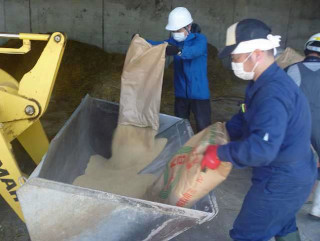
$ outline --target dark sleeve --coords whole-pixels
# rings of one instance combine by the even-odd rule
[[[226,127],[231,140],[232,141],[239,139],[240,139],[243,133],[242,134],[243,122],[243,115],[239,110],[239,113],[238,113],[232,117],[228,122],[227,120]]]
[[[250,132],[249,137],[243,140],[231,142],[218,148],[218,155],[221,160],[231,162],[235,167],[256,166],[262,166],[270,164],[274,160],[278,153],[284,138],[287,126],[288,116],[287,111],[283,102],[276,98],[269,98],[262,101],[259,104],[254,116],[250,122],[248,127]]]

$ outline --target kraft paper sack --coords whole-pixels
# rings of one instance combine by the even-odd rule
[[[191,207],[199,200],[206,195],[213,189],[225,180],[232,168],[232,164],[228,162],[221,162],[220,166],[215,170],[207,169],[205,173],[201,169],[201,162],[205,151],[208,145],[213,144],[217,144],[222,145],[228,142],[229,138],[224,124],[218,122],[210,126],[191,138],[173,157],[167,165],[165,170],[158,180],[149,188],[146,194],[146,199],[167,204],[184,207]]]
[[[167,43],[153,46],[137,34],[132,40],[127,52],[121,79],[120,109],[119,114],[119,124],[130,125],[141,127],[153,127],[151,128],[158,131],[159,125],[159,114],[160,110],[161,94],[165,62],[165,52]]]

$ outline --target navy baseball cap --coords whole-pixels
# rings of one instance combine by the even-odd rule
[[[219,53],[219,58],[223,58],[226,57],[232,53],[241,42],[257,39],[262,39],[260,38],[266,39],[269,33],[270,35],[271,31],[271,30],[266,24],[259,20],[255,19],[245,19],[232,25],[227,29],[226,41],[226,45],[224,49]]]

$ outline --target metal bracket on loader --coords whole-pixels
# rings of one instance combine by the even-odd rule
[[[16,191],[24,182],[24,178],[16,161],[10,143],[17,138],[36,164],[40,163],[42,157],[48,149],[49,143],[48,139],[39,120],[46,110],[50,99],[55,81],[64,51],[66,42],[66,36],[62,33],[56,32],[52,34],[38,34],[26,33],[14,34],[0,33],[0,38],[15,39],[19,39],[23,41],[23,45],[19,48],[0,48],[0,54],[27,54],[31,49],[31,41],[47,41],[47,44],[34,67],[24,75],[20,82],[19,82],[6,72],[0,69],[0,194],[23,221],[23,217],[19,202],[16,195]]]

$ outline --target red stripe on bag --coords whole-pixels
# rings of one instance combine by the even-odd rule
[[[182,207],[187,205],[190,200],[191,200],[193,196],[197,191],[193,189],[188,189],[186,193],[183,194],[181,198],[180,198],[176,204],[176,206],[178,206]]]
[[[180,156],[176,156],[172,161],[170,164],[170,168],[172,168],[178,165],[183,165],[185,163],[187,156],[185,155],[178,155]]]

